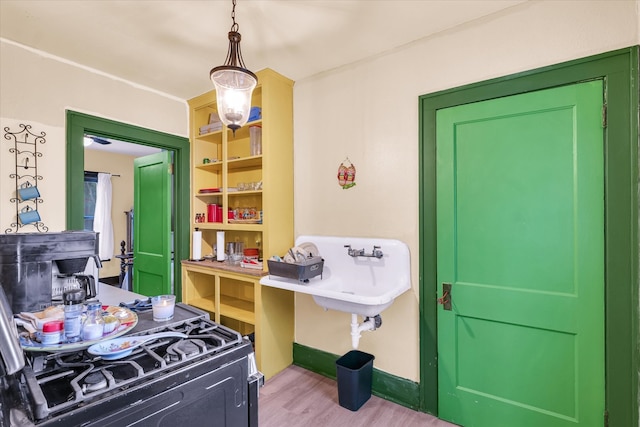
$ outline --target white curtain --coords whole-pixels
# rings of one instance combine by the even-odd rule
[[[99,256],[101,260],[108,260],[112,258],[114,253],[114,248],[113,225],[111,216],[112,196],[111,174],[105,173],[98,173],[98,177],[96,193],[96,200],[94,218],[94,225],[93,230],[99,233]]]

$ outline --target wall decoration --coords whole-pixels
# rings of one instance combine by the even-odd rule
[[[4,139],[13,142],[13,147],[8,150],[14,155],[15,172],[8,176],[15,180],[16,195],[9,200],[15,204],[16,216],[10,227],[5,230],[6,234],[15,233],[28,226],[40,232],[48,232],[48,227],[42,222],[38,209],[38,205],[43,202],[37,183],[44,178],[38,174],[38,159],[43,155],[38,150],[38,144],[44,144],[46,133],[42,131],[39,136],[31,132],[31,125],[20,124],[20,130],[12,133],[9,127],[4,127]]]
[[[337,176],[339,185],[344,189],[348,189],[356,185],[355,180],[356,169],[347,156],[347,158],[340,164],[338,171],[338,175]],[[344,164],[347,162],[348,166]]]

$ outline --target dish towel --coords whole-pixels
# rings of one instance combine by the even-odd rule
[[[114,253],[114,248],[113,225],[111,216],[112,196],[111,174],[105,173],[98,173],[98,180],[96,190],[96,200],[94,216],[94,224],[93,231],[100,233],[99,236],[99,258],[103,261],[111,259]]]

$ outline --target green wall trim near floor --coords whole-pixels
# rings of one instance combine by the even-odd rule
[[[419,387],[418,383],[381,371],[375,368],[375,359],[372,377],[372,394],[398,404],[415,410],[419,409],[420,402],[419,395]],[[336,361],[341,356],[315,349],[297,343],[293,343],[293,362],[294,364],[329,378],[336,379]]]

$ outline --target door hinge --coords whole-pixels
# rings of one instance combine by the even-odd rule
[[[609,427],[609,415],[608,411],[605,410],[604,413],[604,427]]]
[[[172,163],[168,165],[168,173],[171,175],[173,175],[174,171],[174,167],[173,163]]]
[[[607,104],[605,103],[602,108],[602,127],[605,128],[607,127]]]

